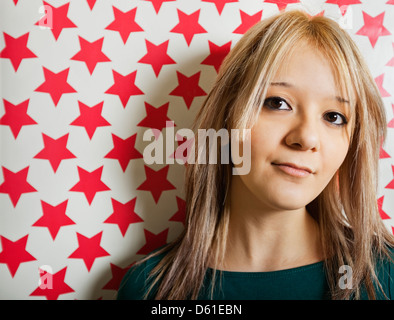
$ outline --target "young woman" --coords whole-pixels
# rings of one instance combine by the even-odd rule
[[[232,175],[233,164],[188,164],[186,171],[186,219],[184,231],[175,241],[161,248],[134,265],[122,280],[117,299],[391,299],[394,291],[393,238],[382,222],[378,211],[376,194],[380,143],[387,133],[384,106],[378,90],[354,42],[334,21],[321,16],[313,17],[298,11],[287,11],[258,23],[243,36],[223,62],[216,82],[197,116],[194,129],[251,129],[251,135],[239,141],[239,147],[251,144],[250,171],[243,175]]]

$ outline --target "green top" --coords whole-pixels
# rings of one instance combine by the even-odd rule
[[[198,297],[199,300],[210,300],[210,281],[214,272],[216,272],[216,279],[213,300],[315,300],[330,299],[329,290],[324,267],[324,262],[318,262],[308,265],[284,270],[265,272],[244,272],[222,271],[208,269],[204,281],[204,285]],[[118,293],[117,300],[142,300],[145,293],[149,285],[145,286],[145,282],[149,273],[157,263],[161,260],[165,253],[149,259],[140,265],[131,267],[122,280]],[[377,266],[377,275],[385,293],[390,300],[394,297],[394,264],[387,261],[381,261]],[[377,289],[377,299],[386,299],[381,292]],[[361,299],[368,299],[365,290],[362,294]],[[148,299],[153,299],[155,293],[151,293]],[[222,273],[221,282],[221,289],[220,286],[220,273]],[[346,270],[342,273],[346,278]],[[153,291],[157,290],[157,285]]]

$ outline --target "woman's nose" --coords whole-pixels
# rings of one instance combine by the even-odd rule
[[[314,151],[318,151],[320,148],[320,138],[318,124],[318,120],[317,120],[311,116],[304,116],[294,123],[294,125],[287,135],[285,139],[286,143],[289,147],[304,151],[310,150]]]

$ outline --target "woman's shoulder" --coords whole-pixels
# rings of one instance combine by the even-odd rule
[[[117,300],[143,300],[146,293],[149,288],[151,281],[147,281],[150,273],[153,269],[161,260],[165,256],[166,252],[156,253],[161,251],[166,246],[163,246],[153,251],[148,255],[147,259],[142,262],[138,262],[130,267],[130,268],[123,277],[123,278],[120,284],[117,296]],[[152,294],[148,298],[152,298]],[[151,291],[154,292],[155,290]]]

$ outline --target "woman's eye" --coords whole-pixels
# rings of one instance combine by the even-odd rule
[[[324,115],[324,119],[329,122],[335,125],[340,126],[347,124],[347,120],[346,119],[342,114],[335,112],[329,112]]]
[[[269,109],[280,110],[291,110],[291,108],[288,104],[283,98],[277,97],[271,97],[264,100],[264,106],[268,107]]]

